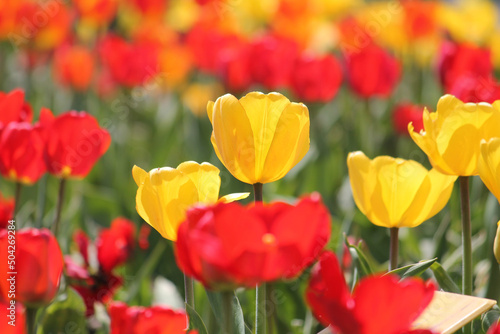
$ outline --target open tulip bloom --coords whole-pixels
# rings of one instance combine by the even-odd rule
[[[322,203],[318,194],[303,198],[295,206],[279,202],[268,205],[260,203],[243,206],[238,203],[222,203],[212,206],[196,207],[188,212],[186,221],[179,227],[178,238],[175,248],[177,263],[184,273],[197,279],[210,289],[231,290],[239,286],[252,287],[259,284],[276,280],[294,278],[313,262],[328,241],[330,234],[330,220],[328,211]]]
[[[340,334],[386,334],[433,333],[426,330],[411,330],[412,324],[431,302],[435,289],[434,284],[430,281],[426,283],[417,278],[410,278],[399,282],[399,277],[392,275],[366,277],[359,282],[351,295],[335,254],[331,252],[324,252],[312,272],[311,277],[306,293],[306,299],[317,319],[325,326],[330,326]]]
[[[186,211],[192,206],[198,203],[213,204],[218,201],[225,202],[230,202],[248,197],[249,193],[240,193],[227,195],[219,199],[219,193],[221,180],[219,175],[220,171],[217,167],[205,162],[201,164],[192,161],[188,161],[180,164],[177,168],[165,167],[152,169],[149,173],[139,167],[134,166],[132,172],[135,181],[138,187],[136,198],[136,209],[140,216],[166,239],[176,241],[178,227],[186,217]]]
[[[284,96],[278,93],[265,94],[257,92],[251,92],[239,100],[232,95],[228,94],[218,98],[215,102],[209,101],[207,108],[208,116],[213,127],[211,139],[215,151],[220,160],[233,176],[241,181],[249,184],[268,183],[281,179],[303,158],[309,149],[309,113],[307,108],[304,104],[291,102]]]

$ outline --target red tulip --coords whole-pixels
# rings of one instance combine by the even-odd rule
[[[5,177],[14,181],[26,184],[32,184],[38,181],[41,176],[45,173],[46,169],[44,158],[44,147],[45,145],[42,134],[42,129],[37,125],[34,126],[26,122],[10,122],[0,131],[0,173]]]
[[[497,324],[490,327],[487,333],[488,334],[500,334],[500,323],[497,323]]]
[[[6,260],[0,262],[0,289],[4,299],[13,299],[27,306],[36,307],[47,304],[55,297],[59,287],[60,279],[63,268],[63,258],[61,250],[56,239],[49,230],[43,229],[25,228],[14,232],[13,230],[4,230],[0,231],[0,257]],[[15,283],[15,291],[12,295],[11,290],[13,280]],[[13,259],[14,263],[6,261]],[[10,274],[14,272],[17,274]]]
[[[54,55],[53,61],[54,73],[55,78],[63,85],[68,86],[77,91],[84,91],[88,89],[94,72],[94,59],[90,50],[86,47],[75,45],[74,46],[66,45],[57,49]]]
[[[184,273],[202,282],[207,288],[224,289],[232,289],[238,286],[253,287],[258,284],[279,279],[289,279],[295,277],[314,260],[326,243],[330,235],[329,213],[321,202],[318,194],[303,199],[294,206],[283,203],[276,203],[269,205],[256,204],[245,207],[238,203],[220,204],[207,207],[196,207],[188,212],[186,221],[179,226],[178,239],[175,245],[177,263]]]
[[[264,85],[267,89],[274,90],[280,88],[289,86],[292,74],[299,51],[298,46],[294,41],[284,38],[272,35],[265,35],[253,41],[252,44],[250,70],[253,76],[253,80],[257,83]]]
[[[115,16],[118,8],[119,0],[97,0],[93,1],[83,0],[74,0],[73,4],[81,17],[82,22],[95,26],[103,26],[108,24]]]
[[[332,55],[327,55],[320,57],[315,57],[304,54],[297,60],[295,68],[292,73],[292,78],[291,82],[293,91],[299,98],[305,101],[317,102],[329,102],[336,94],[342,81],[342,71],[339,61]]]
[[[353,52],[345,53],[347,70],[347,74],[350,85],[354,92],[362,97],[367,98],[374,96],[387,97],[392,93],[400,78],[400,65],[398,61],[386,51],[382,48],[374,43],[370,43],[365,47]]]
[[[161,306],[144,307],[134,306],[128,306],[122,302],[113,302],[108,309],[111,322],[111,334],[140,334],[144,333],[167,334],[181,334],[187,332],[187,315],[182,311],[177,311]]]
[[[102,230],[99,235],[96,241],[97,255],[100,266],[100,268],[106,272],[110,272],[117,266],[124,263],[130,256],[133,250],[134,246],[135,225],[130,221],[124,218],[115,218],[111,224],[111,228]]]
[[[250,51],[250,46],[243,44],[239,47],[231,48],[221,53],[219,60],[218,71],[227,89],[232,92],[243,92],[248,90],[252,83],[252,75],[250,71],[251,58]]]
[[[491,58],[491,51],[488,49],[484,49],[471,44],[458,44],[451,42],[445,42],[441,48],[438,63],[438,72],[441,83],[447,92],[459,81],[464,77],[469,76],[487,78],[491,76],[493,68]]]
[[[319,321],[326,326],[330,325],[342,334],[391,334],[422,333],[422,331],[411,331],[410,327],[431,301],[436,287],[430,282],[425,283],[419,279],[411,278],[400,282],[398,277],[393,275],[367,277],[361,280],[351,295],[340,268],[335,254],[331,252],[326,252],[321,255],[319,263],[314,267],[306,294],[307,301]]]
[[[136,10],[143,15],[146,20],[159,20],[163,19],[166,9],[168,1],[164,0],[127,0],[132,6]]]
[[[100,59],[105,68],[116,82],[128,88],[145,85],[158,74],[158,58],[159,48],[155,45],[151,43],[137,42],[128,42],[121,38],[113,34],[109,34],[100,41],[98,48]]]
[[[467,74],[462,76],[451,84],[447,89],[447,93],[453,95],[464,102],[471,102],[475,103],[484,102],[492,103],[500,99],[500,84],[491,76],[485,77]]]
[[[31,122],[33,117],[32,112],[32,108],[28,103],[24,101],[25,94],[23,90],[19,89],[15,89],[8,93],[0,92],[0,123],[3,123],[4,126],[11,122]]]
[[[408,127],[408,123],[412,122],[416,132],[420,132],[423,128],[423,113],[424,107],[408,103],[402,103],[395,106],[393,110],[392,119],[394,128],[396,132],[400,135],[409,136]]]
[[[0,194],[0,229],[2,229],[7,228],[9,220],[13,219],[14,207],[15,205],[14,198],[12,198],[8,199],[3,197],[1,193]]]
[[[242,39],[237,35],[221,31],[222,30],[202,24],[197,24],[188,33],[186,37],[186,42],[193,56],[194,62],[199,69],[210,74],[216,74],[219,69],[222,57],[220,56],[232,50],[238,50],[244,43]]]
[[[45,157],[47,168],[50,173],[63,178],[84,178],[90,171],[99,158],[106,152],[111,142],[111,138],[108,132],[104,129],[100,128],[96,119],[85,112],[80,112],[72,111],[64,113],[54,118],[50,110],[46,109],[42,109],[41,121],[46,132],[47,141],[45,151]]]
[[[0,323],[0,332],[3,334],[26,334],[25,321],[25,308],[21,303],[9,300],[5,301],[0,297],[0,319],[3,319]]]

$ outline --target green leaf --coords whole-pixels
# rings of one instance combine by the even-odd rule
[[[431,267],[431,265],[437,261],[437,258],[436,258],[429,260],[421,261],[417,263],[398,268],[387,273],[385,275],[391,274],[395,274],[399,275],[402,279],[409,277],[415,277],[419,276],[426,270]]]
[[[449,275],[441,265],[439,262],[434,262],[430,267],[440,287],[445,291],[455,293],[461,293],[460,289],[458,287],[453,281]]]
[[[246,325],[244,321],[243,312],[239,301],[233,291],[233,303],[232,307],[233,313],[233,321],[235,333],[242,334],[250,334],[253,332]],[[214,291],[206,290],[207,296],[215,316],[219,324],[222,324],[224,320],[223,315],[222,294]],[[222,327],[221,325],[218,327]]]
[[[46,309],[44,313],[40,318],[41,322],[38,327],[37,334],[67,333],[68,332],[77,333],[88,333],[85,314],[86,308],[83,300],[79,294],[73,288],[67,288],[65,292],[56,297],[56,298]]]
[[[189,329],[192,330],[194,329],[198,331],[199,334],[208,334],[208,332],[204,323],[202,319],[195,309],[190,306],[191,305],[185,304],[186,310],[188,314],[189,318]]]
[[[496,304],[491,310],[482,315],[482,327],[485,332],[493,325],[498,323],[500,319],[500,308]]]
[[[371,267],[367,257],[362,250],[358,246],[350,244],[348,240],[346,235],[344,233],[344,240],[346,245],[349,249],[351,254],[356,261],[358,265],[360,271],[360,275],[361,277],[373,274],[373,271]]]

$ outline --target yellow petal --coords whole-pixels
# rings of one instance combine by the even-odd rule
[[[500,265],[500,220],[497,224],[498,226],[496,235],[494,241],[494,254],[497,261]]]
[[[228,203],[236,201],[247,198],[250,194],[249,192],[244,192],[246,193],[234,193],[223,196],[217,201],[223,203]]]
[[[148,173],[146,171],[139,167],[135,165],[134,165],[132,170],[132,174],[135,182],[137,186],[140,186],[143,182],[146,177],[148,177]]]
[[[275,181],[285,176],[305,155],[308,152],[310,143],[309,136],[309,130],[310,126],[308,109],[305,105],[296,103],[289,103],[282,113],[274,131],[273,138],[262,170],[261,183],[266,183]]]
[[[233,176],[243,182],[252,184],[257,182],[255,171],[255,147],[253,134],[250,122],[244,109],[238,100],[230,94],[226,94],[216,100],[213,110],[212,122],[213,126],[213,138],[212,142],[220,160]]]
[[[209,101],[207,104],[207,113],[210,121],[213,125],[212,118],[213,120],[214,103],[215,104],[213,101]]]
[[[198,191],[198,197],[197,202],[208,204],[212,204],[217,202],[220,188],[221,180],[219,174],[220,172],[218,168],[206,162],[199,164],[193,161],[188,161],[180,164],[176,169],[180,171],[185,175],[191,179]]]
[[[452,193],[454,183],[458,176],[452,176],[441,173],[435,169],[429,170],[429,172],[417,193],[407,212],[400,223],[400,227],[415,227],[432,217],[442,210],[447,203]]]
[[[478,169],[479,175],[481,179],[486,186],[495,196],[500,203],[500,138],[492,138],[487,142],[482,140],[480,155],[478,163]]]
[[[347,160],[349,178],[355,202],[360,211],[364,214],[375,224],[380,225],[370,219],[372,215],[371,197],[375,188],[375,176],[372,170],[370,159],[361,151],[349,153]]]
[[[283,95],[276,93],[265,94],[258,92],[252,92],[240,99],[241,105],[245,111],[250,123],[254,139],[255,155],[255,174],[256,179],[261,180],[265,161],[267,156],[277,129],[277,125],[285,109],[291,102]]]

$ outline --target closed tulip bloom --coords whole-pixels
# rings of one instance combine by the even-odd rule
[[[489,328],[488,332],[486,333],[489,334],[500,334],[500,323],[497,323],[495,324]]]
[[[109,229],[105,229],[100,232],[96,242],[98,261],[101,269],[107,272],[111,272],[116,267],[126,262],[131,255],[134,248],[134,243],[135,227],[132,221],[120,217],[113,220]]]
[[[187,315],[182,311],[176,311],[163,306],[142,307],[136,306],[128,306],[122,302],[113,302],[108,309],[111,322],[110,326],[111,334],[141,334],[145,333],[166,334],[178,334],[187,333]]]
[[[441,97],[437,105],[437,109],[434,113],[424,110],[423,120],[424,124],[424,130],[417,133],[411,123],[407,126],[413,140],[427,155],[433,167],[442,173],[460,176],[478,175],[477,163],[479,158],[481,141],[500,136],[500,101],[492,104],[484,103],[464,103],[450,94]]]
[[[303,158],[309,149],[309,113],[307,107],[301,103],[292,103],[284,96],[278,93],[263,94],[258,92],[251,92],[239,100],[232,95],[228,94],[218,98],[215,103],[210,101],[207,107],[208,115],[213,127],[211,139],[215,151],[220,160],[233,176],[243,182],[251,184],[272,182],[280,179]]]
[[[383,156],[379,156],[372,160],[366,157],[363,153],[358,151],[349,154],[347,161],[351,185],[354,199],[361,212],[375,225],[391,228],[416,227],[439,212],[446,204],[450,198],[456,176],[451,176],[443,174],[434,169],[428,170],[415,161]]]
[[[45,157],[48,171],[52,174],[62,178],[84,178],[90,171],[99,158],[106,152],[111,142],[111,138],[107,130],[100,128],[96,119],[91,115],[85,112],[70,111],[62,114],[54,118],[50,110],[46,109],[42,109],[41,122],[45,130],[46,138]]]
[[[434,295],[435,287],[430,281],[426,283],[418,278],[408,278],[401,281],[396,275],[374,276],[363,278],[355,288],[352,294],[347,286],[335,254],[331,252],[323,252],[317,265],[313,268],[310,281],[306,291],[306,299],[315,316],[323,325],[333,327],[334,333],[345,334],[433,334],[431,330],[411,330],[412,324],[430,303]]]
[[[83,91],[87,90],[91,82],[94,71],[94,58],[92,53],[87,47],[76,45],[64,45],[55,51],[53,61],[53,69],[55,78],[63,85],[78,91]]]
[[[6,301],[8,299],[9,289],[12,282],[7,279],[11,277],[9,274],[12,270],[7,260],[13,253],[12,246],[15,245],[15,272],[17,272],[15,280],[15,300],[29,307],[37,307],[48,304],[55,296],[59,288],[60,279],[63,267],[63,258],[61,250],[56,239],[48,229],[42,229],[26,228],[17,231],[13,239],[11,230],[4,230],[0,231],[0,255],[6,260],[0,262],[0,291]]]
[[[337,92],[342,81],[342,70],[339,61],[332,55],[327,55],[320,57],[314,57],[304,54],[297,60],[295,69],[292,74],[292,78],[291,82],[294,93],[302,100],[316,102],[327,102],[333,99]]]
[[[38,181],[42,175],[46,172],[46,167],[44,159],[44,153],[45,143],[43,137],[41,128],[38,126],[34,126],[26,122],[9,122],[7,126],[0,131],[0,172],[4,177],[13,181],[25,184],[32,184]]]
[[[480,154],[478,164],[478,169],[479,175],[481,179],[487,187],[495,196],[500,203],[500,138],[493,138],[488,141],[482,141],[480,148]]]
[[[210,204],[216,203],[219,199],[219,193],[221,180],[219,175],[220,171],[217,167],[205,162],[201,164],[191,161],[180,164],[177,168],[166,167],[153,169],[149,173],[134,165],[132,172],[135,181],[138,187],[136,198],[136,208],[139,215],[165,238],[173,241],[177,240],[177,228],[185,218],[187,209],[197,203]],[[247,197],[249,193],[228,195],[220,199],[222,201],[230,201]]]
[[[25,94],[23,90],[19,89],[15,89],[8,93],[0,92],[0,123],[3,123],[4,126],[11,122],[32,122],[32,109],[30,105],[24,100]]]
[[[328,210],[324,207],[319,196],[315,194],[300,200],[295,206],[278,202],[267,205],[260,203],[243,206],[238,203],[222,203],[212,206],[204,207],[200,206],[188,211],[186,220],[179,228],[177,242],[175,246],[176,259],[179,267],[185,274],[198,280],[211,289],[230,290],[239,286],[252,287],[259,284],[280,279],[291,279],[300,274],[320,253],[330,236],[330,222]]]

